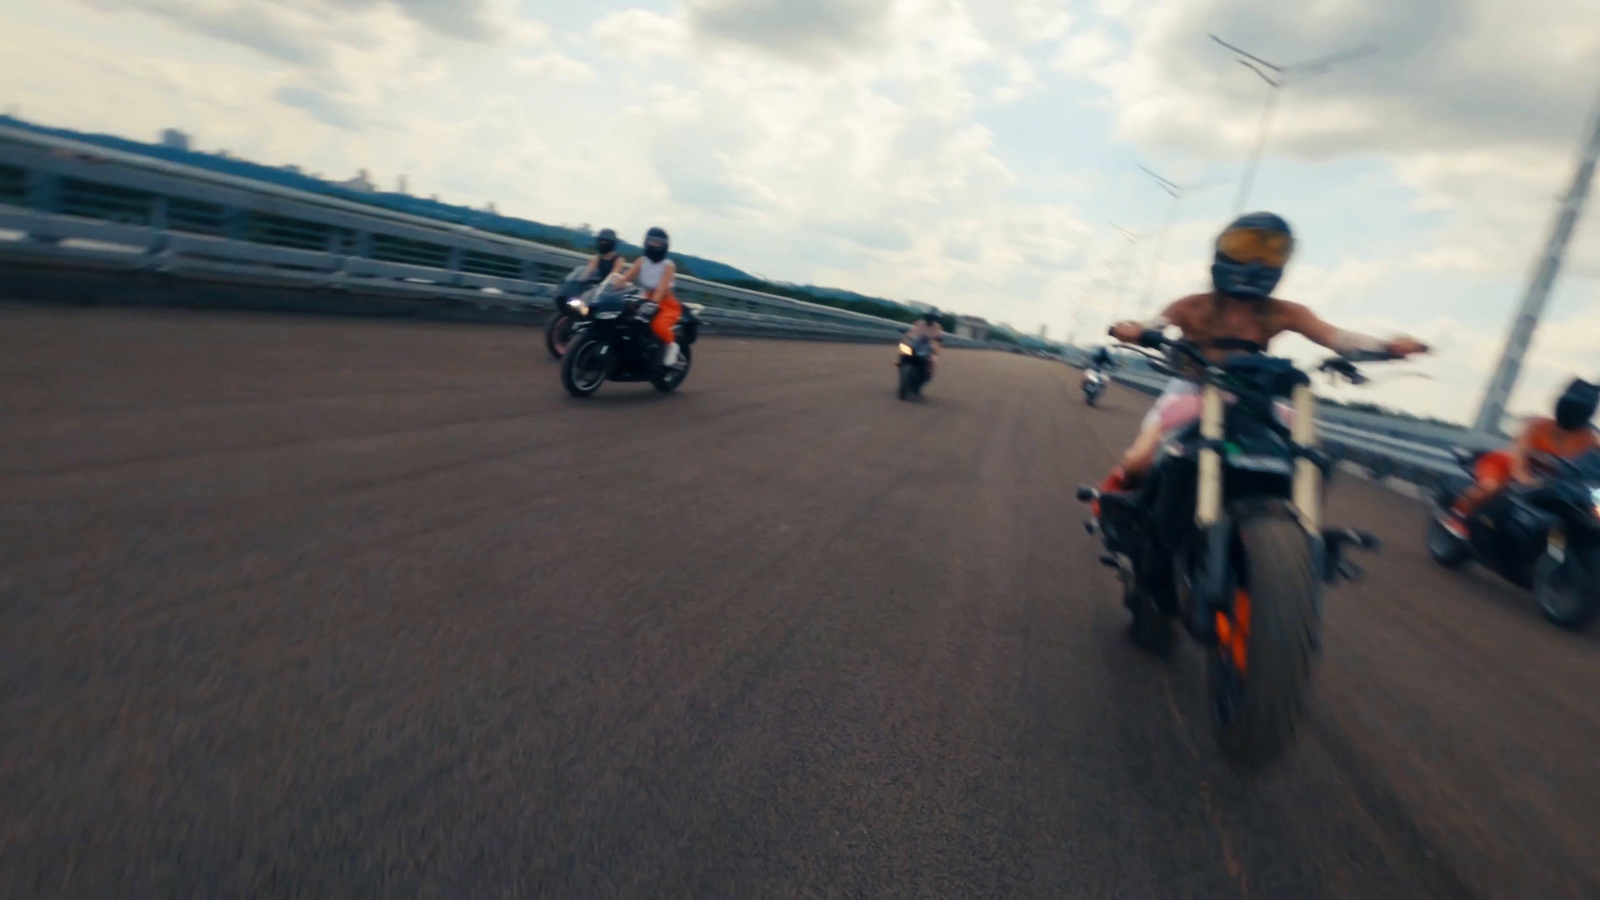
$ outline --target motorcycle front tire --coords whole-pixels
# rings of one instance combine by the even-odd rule
[[[571,327],[574,320],[572,316],[563,310],[555,314],[547,325],[545,332],[545,339],[547,350],[553,359],[562,360],[565,351],[570,349],[571,343]]]
[[[593,395],[607,381],[607,374],[603,370],[597,378],[580,380],[578,364],[587,362],[590,355],[603,349],[603,343],[588,336],[580,336],[569,345],[561,363],[560,374],[562,386],[573,397],[583,399]]]
[[[1208,676],[1214,737],[1227,762],[1240,771],[1257,771],[1281,759],[1293,742],[1309,701],[1313,658],[1320,630],[1317,601],[1320,586],[1313,567],[1310,544],[1301,525],[1286,513],[1259,513],[1238,521],[1238,532],[1248,581],[1240,586],[1248,592],[1250,611],[1246,640],[1246,667],[1241,671],[1232,664],[1220,646],[1211,650]]]

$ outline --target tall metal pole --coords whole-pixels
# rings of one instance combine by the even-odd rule
[[[1565,252],[1586,200],[1600,156],[1600,106],[1596,107],[1590,127],[1590,134],[1569,190],[1561,200],[1545,249],[1537,261],[1534,273],[1520,307],[1515,316],[1503,351],[1476,416],[1474,427],[1481,432],[1498,433],[1510,395],[1520,373],[1523,360],[1564,259]]]
[[[1269,89],[1259,126],[1257,142],[1252,156],[1244,173],[1235,205],[1235,217],[1243,214],[1252,188],[1257,169],[1263,156],[1264,149],[1268,141],[1271,121],[1276,107],[1282,82],[1268,81]]]

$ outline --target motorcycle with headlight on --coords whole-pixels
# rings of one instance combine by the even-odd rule
[[[547,324],[545,335],[547,350],[554,359],[560,360],[568,348],[573,337],[572,327],[585,316],[586,299],[602,281],[596,274],[586,275],[589,271],[586,263],[573,269],[556,289],[554,300],[554,314]]]
[[[1463,541],[1443,526],[1438,513],[1431,518],[1425,542],[1432,558],[1443,567],[1455,569],[1475,560],[1516,586],[1531,590],[1542,615],[1559,627],[1575,630],[1589,626],[1600,614],[1600,449],[1571,460],[1543,454],[1532,454],[1530,464],[1545,476],[1535,485],[1514,484],[1481,504],[1467,520],[1468,538]],[[1435,497],[1439,514],[1450,509],[1467,483],[1482,452],[1458,449],[1453,453],[1465,472],[1458,485],[1442,489]]]
[[[1093,407],[1097,405],[1098,400],[1106,388],[1107,378],[1099,369],[1091,368],[1086,372],[1082,383],[1082,387],[1087,405]]]
[[[671,393],[686,379],[692,364],[692,347],[699,333],[701,304],[682,303],[683,313],[673,330],[680,349],[679,365],[669,367],[661,364],[662,346],[649,327],[659,307],[634,286],[617,287],[609,280],[596,287],[574,311],[581,318],[572,326],[572,339],[563,358],[560,376],[563,387],[574,397],[586,398],[594,394],[606,381],[651,383],[660,393]]]
[[[898,392],[899,399],[905,400],[913,396],[920,398],[922,389],[931,378],[932,341],[926,336],[902,339],[899,345],[898,378],[899,383]]]

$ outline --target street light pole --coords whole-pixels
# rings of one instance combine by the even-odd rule
[[[1279,90],[1293,83],[1305,81],[1330,71],[1335,64],[1371,54],[1376,48],[1367,46],[1289,66],[1280,66],[1248,52],[1211,34],[1213,41],[1236,54],[1236,61],[1259,76],[1270,87],[1258,128],[1257,142],[1249,163],[1243,175],[1235,206],[1235,216],[1243,214],[1269,134],[1271,122],[1277,106]]]
[[[1498,433],[1510,394],[1520,373],[1523,360],[1564,259],[1566,249],[1584,206],[1600,156],[1600,105],[1596,106],[1590,128],[1590,133],[1569,190],[1562,198],[1545,248],[1538,260],[1527,291],[1515,317],[1503,351],[1476,416],[1474,426],[1479,432]]]

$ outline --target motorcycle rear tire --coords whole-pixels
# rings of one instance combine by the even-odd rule
[[[899,378],[898,399],[904,401],[916,390],[913,386],[915,376],[910,365],[902,363],[899,368]]]
[[[1130,640],[1138,649],[1157,655],[1165,654],[1172,646],[1174,631],[1173,620],[1159,609],[1148,591],[1142,589],[1132,576],[1127,576],[1124,586],[1124,604],[1130,615],[1128,634]]]
[[[663,393],[670,393],[676,390],[686,380],[692,365],[692,352],[690,347],[680,342],[679,347],[681,363],[681,367],[671,370],[658,366],[652,374],[650,380],[655,389]]]
[[[1251,610],[1245,671],[1239,672],[1217,647],[1210,655],[1208,675],[1214,737],[1228,763],[1241,771],[1256,771],[1281,759],[1292,744],[1309,700],[1313,659],[1320,629],[1317,607],[1319,584],[1313,569],[1311,549],[1304,529],[1286,513],[1258,513],[1237,523],[1243,550]]]

